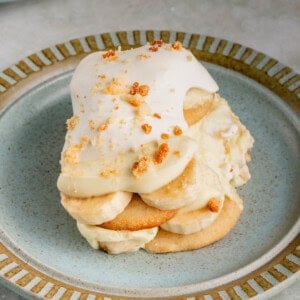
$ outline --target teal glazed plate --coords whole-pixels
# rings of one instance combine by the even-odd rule
[[[179,32],[161,31],[130,31],[99,34],[73,40],[44,49],[22,60],[0,73],[0,282],[28,299],[131,299],[136,298],[227,299],[267,298],[299,279],[300,253],[299,223],[300,203],[300,127],[299,114],[300,76],[290,68],[261,53],[241,45],[209,36]],[[223,240],[199,250],[170,254],[152,254],[142,251],[114,256],[92,249],[77,231],[75,222],[62,208],[56,182],[60,170],[59,161],[65,135],[65,121],[73,114],[68,87],[75,67],[84,56],[93,51],[121,47],[126,50],[159,39],[168,42],[180,41],[202,61],[219,85],[221,95],[228,100],[233,110],[256,138],[250,165],[252,179],[239,190],[244,200],[244,211],[237,225]]]

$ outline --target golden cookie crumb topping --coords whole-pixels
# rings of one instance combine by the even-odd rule
[[[114,50],[108,50],[106,53],[102,54],[102,58],[109,61],[114,61],[118,59],[118,57],[115,52]]]
[[[161,143],[163,144],[159,145],[158,149],[154,154],[154,160],[155,164],[161,164],[168,154],[169,152],[169,145],[166,143]]]
[[[150,162],[150,161],[149,157],[145,156],[143,157],[137,161],[133,163],[132,170],[132,174],[136,177],[138,178],[142,176],[148,169]]]
[[[142,124],[141,127],[143,131],[147,134],[149,134],[152,130],[152,126],[146,123],[144,124]]]
[[[173,131],[174,135],[178,136],[182,134],[183,133],[182,129],[178,126],[175,126],[173,129]]]
[[[75,115],[73,116],[66,121],[68,131],[69,130],[74,130],[76,126],[79,122],[80,120],[79,116]]]
[[[214,212],[218,212],[220,208],[220,202],[219,200],[215,198],[211,198],[208,202],[207,204],[207,208],[211,211]]]

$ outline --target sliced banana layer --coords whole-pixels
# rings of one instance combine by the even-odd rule
[[[150,252],[159,253],[163,253],[183,251],[198,249],[205,246],[209,245],[223,238],[235,225],[239,218],[241,214],[242,210],[235,202],[226,197],[223,207],[219,216],[211,225],[202,230],[195,233],[186,235],[173,233],[160,229],[155,238],[145,245],[145,249]]]
[[[205,104],[209,102],[213,102],[215,97],[216,92],[209,92],[203,89],[199,88],[190,88],[187,92],[185,96],[183,104],[183,108],[184,110],[193,109],[197,109]]]
[[[117,254],[125,252],[137,251],[139,249],[154,238],[158,231],[158,227],[147,229],[135,231],[122,230],[118,231],[105,229],[97,226],[93,226],[84,224],[77,222],[77,227],[82,236],[83,236],[94,249],[98,249],[102,248],[109,253],[113,254]]]
[[[194,157],[190,162],[182,174],[168,184],[153,192],[148,194],[141,194],[142,200],[149,205],[164,210],[181,208],[185,211],[190,211],[204,207],[209,199],[215,197],[222,197],[224,194],[222,187],[219,181],[218,176],[215,172],[204,164],[198,159]]]
[[[132,197],[132,193],[119,191],[102,196],[93,197],[85,198],[77,198],[61,194],[61,202],[63,206],[73,218],[82,223],[87,224],[94,225],[98,225],[113,219],[124,210],[129,203]]]
[[[169,183],[165,185],[159,189],[151,193],[144,193],[140,194],[141,198],[149,205],[163,210],[176,209],[187,205],[195,201],[201,189],[201,185],[199,183],[199,170],[197,162],[193,159],[192,159],[182,173],[176,178]]]
[[[191,126],[197,123],[214,109],[214,103],[215,93],[210,93],[202,89],[196,88],[191,88],[187,93],[184,100],[183,105],[183,110],[185,121],[187,122],[188,126]]]
[[[204,164],[198,161],[197,164],[198,176],[198,183],[200,188],[197,194],[197,198],[190,204],[179,209],[175,216],[168,221],[161,225],[164,230],[181,234],[190,234],[201,230],[212,224],[212,223],[218,216],[222,208],[226,191],[221,182],[217,173]],[[183,192],[185,189],[183,186]]]
[[[196,210],[184,212],[185,211],[180,211],[171,219],[165,223],[160,226],[162,228],[167,231],[180,234],[191,234],[200,231],[209,226],[217,219],[223,206],[223,199],[212,198],[212,199],[208,201],[208,205],[202,208]]]

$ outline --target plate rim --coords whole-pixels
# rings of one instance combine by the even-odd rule
[[[130,31],[119,31],[102,33],[75,39],[49,47],[30,55],[12,66],[0,72],[0,110],[9,106],[10,97],[20,89],[26,86],[27,79],[32,79],[42,71],[49,71],[52,77],[51,68],[59,64],[66,68],[74,67],[84,56],[92,52],[114,48],[120,46],[124,49],[140,46],[145,43],[159,38],[165,42],[181,41],[183,45],[191,50],[197,59],[218,65],[240,73],[262,85],[270,90],[282,99],[286,109],[295,113],[300,112],[300,103],[299,99],[300,89],[297,85],[300,80],[300,75],[278,61],[262,53],[234,42],[196,33],[162,30],[134,30]],[[212,289],[194,292],[193,296],[210,295],[214,300],[221,291],[237,299],[242,299],[240,295],[244,293],[248,298],[260,294],[248,281],[253,280],[266,292],[277,286],[267,280],[262,274],[266,272],[276,279],[278,284],[287,283],[296,276],[300,266],[288,258],[291,254],[300,258],[300,239],[298,222],[291,228],[296,232],[296,236],[286,247],[282,249],[265,264],[252,272],[238,279],[233,280],[228,283],[219,285]],[[8,285],[16,287],[22,294],[38,297],[41,290],[50,281],[53,285],[44,297],[54,296],[61,288],[65,289],[62,295],[63,299],[71,297],[75,292],[85,296],[90,295],[112,297],[116,299],[114,295],[107,295],[102,292],[90,291],[56,279],[28,265],[13,253],[12,249],[3,243],[5,239],[0,239],[0,257],[6,257],[0,261],[0,280]],[[44,283],[39,282],[29,290],[25,287],[39,275]],[[286,276],[273,267],[278,264],[290,272],[292,276]],[[26,274],[13,283],[13,278],[23,270],[27,270]],[[16,266],[6,272],[2,271],[14,262]],[[168,296],[180,296],[180,298],[189,291],[183,289],[181,295],[173,294]],[[122,295],[119,299],[126,299],[126,295]],[[146,296],[157,296],[150,293]]]

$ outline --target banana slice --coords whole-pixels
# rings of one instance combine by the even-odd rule
[[[98,225],[113,219],[124,210],[129,203],[132,197],[132,193],[119,191],[101,196],[85,198],[77,198],[61,194],[61,202],[63,206],[73,218],[82,223],[93,225]]]
[[[184,117],[188,125],[191,126],[195,124],[201,120],[203,118],[210,112],[213,110],[214,104],[215,93],[210,93],[202,89],[196,88],[191,88],[187,93],[184,100],[183,105],[183,109]]]
[[[226,197],[223,207],[219,216],[211,225],[200,231],[189,235],[184,235],[173,233],[160,229],[155,238],[145,245],[145,249],[150,252],[157,253],[163,253],[183,251],[198,249],[211,244],[221,239],[232,230],[239,218],[242,212],[241,208],[235,201],[231,201],[231,198]]]
[[[82,236],[83,236],[94,249],[102,249],[111,254],[117,254],[127,252],[136,251],[141,248],[147,243],[154,239],[158,231],[158,227],[147,229],[135,231],[121,230],[118,231],[105,229],[97,226],[93,226],[84,224],[77,222],[77,227]]]
[[[185,110],[198,108],[208,102],[213,102],[216,94],[215,92],[209,92],[203,89],[194,87],[188,90],[185,96],[183,103],[183,109]]]
[[[210,198],[221,198],[224,196],[224,192],[220,183],[218,175],[213,170],[203,163],[198,158],[194,158],[190,162],[182,174],[170,183],[151,193],[147,194],[140,194],[144,202],[151,206],[164,210],[168,210],[181,208],[184,212],[195,210],[204,207]]]
[[[158,208],[162,210],[166,210],[177,209],[181,207],[185,206],[193,202],[197,199],[198,194],[202,187],[199,185],[199,181],[200,175],[198,171],[199,170],[197,161],[193,158],[188,164],[181,175],[180,175],[170,182],[159,189],[153,192],[149,193],[141,193],[140,195],[143,201],[149,205]]]
[[[220,176],[205,164],[198,162],[198,171],[200,175],[198,182],[200,189],[197,195],[197,198],[194,202],[179,209],[175,216],[161,225],[164,230],[181,234],[191,234],[206,228],[214,222],[218,216],[223,206],[224,199],[226,192],[226,190],[220,180]]]
[[[209,226],[217,219],[223,206],[223,198],[219,199],[215,198],[211,198],[208,202],[206,206],[197,210],[190,211],[184,212],[180,211],[171,219],[164,224],[160,225],[161,228],[167,231],[180,234],[191,234],[200,231]]]

